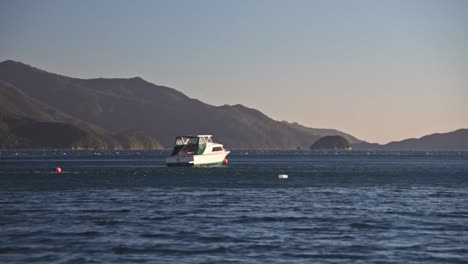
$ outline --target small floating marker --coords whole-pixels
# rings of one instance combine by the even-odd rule
[[[279,174],[278,177],[280,179],[288,179],[288,175],[286,174]]]
[[[57,167],[53,170],[57,173],[61,173],[62,171],[63,170],[59,167]]]
[[[226,165],[227,165],[229,161],[228,160],[226,157],[223,161],[223,164]]]

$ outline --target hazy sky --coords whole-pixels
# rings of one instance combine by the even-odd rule
[[[367,141],[382,142],[420,136],[428,133],[449,131],[463,127],[468,128],[468,1],[437,0],[339,1],[273,1],[248,0],[242,1],[168,1],[42,1],[0,0],[0,60],[13,59],[53,72],[76,77],[128,77],[139,76],[154,83],[173,87],[194,98],[216,105],[240,103],[258,109],[277,120],[295,121],[311,127],[337,128]]]

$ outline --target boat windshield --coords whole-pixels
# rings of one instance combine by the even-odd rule
[[[198,144],[199,142],[199,138],[197,137],[177,137],[176,140],[175,144],[176,146],[191,145]]]
[[[199,144],[199,138],[197,137],[188,137],[185,136],[181,137],[177,137],[176,140],[175,144],[174,149],[171,155],[185,156],[187,155],[202,154],[204,149],[206,145],[204,142]]]
[[[187,144],[198,144],[199,142],[199,138],[197,137],[191,137],[189,138],[188,139]]]
[[[180,146],[185,145],[186,141],[186,138],[184,137],[177,137],[176,140],[175,144],[176,146]]]

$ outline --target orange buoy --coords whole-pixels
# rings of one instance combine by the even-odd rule
[[[226,165],[228,164],[228,160],[226,157],[223,161],[223,164]]]
[[[59,167],[57,167],[53,170],[57,173],[61,173],[62,171],[63,170]]]

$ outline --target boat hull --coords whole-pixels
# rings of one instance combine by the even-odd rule
[[[224,160],[229,153],[227,150],[226,152],[197,155],[185,156],[171,156],[166,158],[166,164],[169,166],[214,166],[223,164]]]

